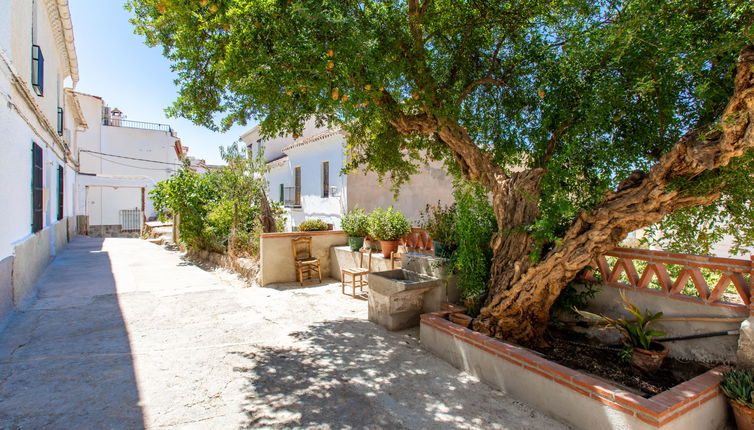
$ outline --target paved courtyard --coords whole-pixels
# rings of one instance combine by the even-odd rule
[[[339,283],[317,286],[280,285],[274,288],[249,287],[227,271],[207,269],[184,259],[181,254],[138,239],[95,239],[79,237],[53,261],[38,283],[38,299],[17,315],[0,335],[0,429],[163,429],[313,428],[460,429],[564,429],[562,424],[464,374],[420,347],[417,330],[392,333],[366,321],[366,301],[341,295]]]

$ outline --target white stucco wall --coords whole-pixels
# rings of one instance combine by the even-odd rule
[[[32,236],[32,193],[31,184],[32,162],[32,144],[36,143],[43,151],[44,170],[43,175],[43,229],[57,223],[57,170],[60,165],[65,167],[65,179],[64,206],[64,216],[74,215],[75,209],[72,203],[75,187],[74,165],[64,163],[64,151],[56,141],[58,137],[55,130],[51,131],[45,127],[44,120],[57,129],[57,108],[64,105],[64,84],[67,78],[62,75],[64,57],[55,41],[54,32],[43,1],[10,0],[4,2],[0,10],[0,50],[4,53],[0,65],[0,129],[2,133],[3,155],[0,159],[0,193],[6,203],[2,208],[2,222],[0,226],[0,260],[13,254],[15,247]],[[36,44],[40,45],[44,56],[44,94],[37,97],[31,86],[31,56],[33,7],[37,8]],[[34,104],[29,104],[19,90],[10,84],[14,74],[25,82]],[[72,120],[67,126],[76,128]],[[35,105],[41,110],[41,116],[35,109]]]
[[[281,183],[286,187],[294,187],[294,168],[301,167],[301,208],[287,208],[287,226],[286,230],[290,231],[293,227],[308,219],[319,219],[334,225],[334,229],[340,229],[340,218],[346,207],[346,178],[340,174],[344,161],[343,151],[344,139],[339,135],[287,150],[288,160],[283,166],[272,169],[268,177],[270,189],[270,194],[275,201],[279,201],[279,188]],[[335,195],[330,191],[330,197],[322,198],[322,165],[325,161],[329,162],[329,185],[336,188]]]
[[[104,102],[100,97],[82,94],[79,99],[89,129],[78,137],[79,157],[82,173],[134,177],[146,177],[151,185],[146,190],[145,212],[148,217],[155,213],[153,205],[147,194],[154,184],[171,176],[179,169],[180,161],[175,151],[175,142],[179,139],[168,132],[102,125],[102,109]],[[78,192],[79,196],[78,205],[80,212],[89,215],[89,225],[115,225],[120,224],[119,210],[141,208],[141,190],[132,188],[101,188],[80,186]],[[120,157],[107,156],[86,151],[115,155]],[[151,160],[142,161],[134,159]]]

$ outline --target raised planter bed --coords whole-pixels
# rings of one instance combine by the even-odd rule
[[[650,398],[645,398],[621,389],[609,383],[553,362],[528,349],[492,338],[462,327],[449,321],[440,312],[421,315],[420,336],[423,345],[458,368],[477,376],[484,382],[578,428],[587,429],[656,429],[711,430],[727,428],[729,416],[728,405],[718,386],[725,368],[718,367]]]

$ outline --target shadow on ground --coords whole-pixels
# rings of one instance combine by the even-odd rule
[[[249,360],[249,365],[235,369],[249,379],[244,407],[248,420],[242,428],[367,428],[414,429],[519,428],[541,425],[550,419],[494,390],[481,389],[478,381],[456,370],[420,348],[415,330],[391,334],[364,320],[344,320],[314,324],[305,332],[293,333],[303,348],[260,348],[257,352],[239,354]]]
[[[134,370],[129,339],[116,292],[116,285],[109,254],[102,248],[103,239],[77,237],[57,257],[41,276],[37,284],[37,300],[16,315],[0,336],[0,428],[36,428],[73,429],[93,428],[124,429],[141,429],[145,427]]]

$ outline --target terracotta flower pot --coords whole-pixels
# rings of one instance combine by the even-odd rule
[[[364,237],[355,237],[349,236],[348,238],[348,242],[351,250],[354,251],[358,251],[363,247],[364,241]]]
[[[451,313],[449,317],[451,322],[462,326],[468,328],[471,324],[473,319],[469,316],[465,314],[459,313]]]
[[[650,346],[652,350],[645,350],[640,348],[634,347],[632,353],[632,365],[642,371],[649,373],[654,373],[661,365],[664,359],[668,354],[668,349],[663,345],[654,341]]]
[[[399,243],[400,242],[396,240],[394,241],[385,241],[379,240],[382,253],[385,258],[390,258],[392,252],[397,250]]]
[[[754,410],[731,399],[728,399],[728,401],[733,410],[734,415],[736,424],[738,430],[754,430]]]

